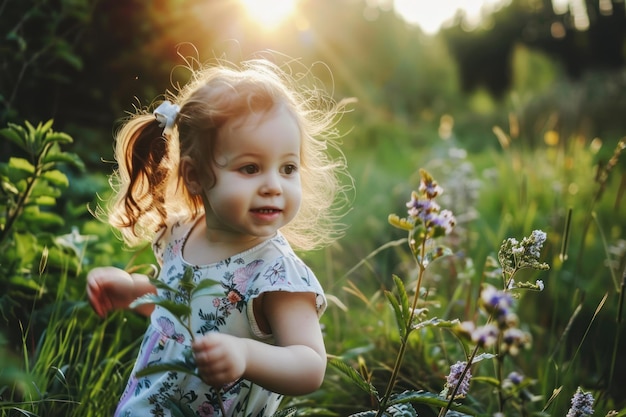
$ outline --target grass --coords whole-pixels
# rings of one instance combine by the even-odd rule
[[[0,415],[4,416],[97,417],[112,414],[129,373],[138,343],[136,336],[128,333],[137,325],[123,313],[117,313],[102,321],[95,317],[87,302],[79,300],[66,300],[68,285],[76,285],[65,272],[58,275],[43,276],[41,280],[56,279],[56,300],[46,308],[32,311],[30,322],[23,328],[21,358],[7,351],[7,357],[11,354],[12,360],[7,361],[0,373]],[[36,328],[33,324],[41,321],[47,323],[43,329]]]
[[[446,328],[424,326],[403,341],[397,331],[397,316],[389,304],[389,293],[401,296],[392,275],[400,277],[411,298],[419,275],[404,236],[387,223],[389,213],[404,214],[411,190],[418,188],[418,168],[427,168],[445,189],[440,205],[451,209],[460,221],[453,234],[442,240],[454,254],[434,261],[424,274],[419,307],[427,307],[429,316],[445,320],[482,318],[478,302],[481,285],[492,280],[490,263],[505,238],[521,238],[537,228],[548,232],[541,259],[552,267],[549,271],[520,271],[522,280],[543,279],[545,291],[520,294],[516,305],[521,327],[532,336],[532,346],[502,364],[487,357],[473,370],[474,378],[468,396],[459,402],[481,415],[493,415],[501,402],[493,384],[512,369],[528,376],[522,391],[527,400],[505,415],[565,415],[578,385],[595,395],[597,416],[615,409],[626,415],[622,392],[626,362],[619,354],[624,349],[622,313],[626,218],[618,215],[623,204],[623,157],[603,176],[596,166],[602,153],[606,162],[612,153],[604,149],[597,153],[588,141],[575,139],[529,149],[511,139],[502,150],[487,146],[483,152],[465,155],[451,142],[421,143],[419,148],[380,130],[371,132],[368,149],[348,148],[348,158],[357,189],[352,208],[345,220],[350,226],[345,237],[331,248],[302,255],[320,277],[329,297],[329,308],[322,319],[329,354],[346,362],[367,385],[384,394],[399,347],[406,343],[402,366],[398,368],[394,392],[422,390],[435,395],[443,391],[450,365],[469,356],[468,345]],[[31,318],[43,317],[46,324],[41,331],[33,323],[24,323],[20,356],[7,347],[0,357],[0,416],[110,416],[123,389],[144,323],[132,314],[115,314],[103,321],[97,319],[83,299],[68,299],[66,294],[82,293],[85,284],[80,272],[70,277],[68,271],[47,271],[44,263],[39,280],[55,280],[56,300],[46,309],[33,308]],[[376,407],[377,397],[331,366],[322,389],[309,397],[288,400],[305,414],[346,416]],[[420,416],[437,415],[442,402],[433,405],[430,396],[410,399]],[[124,256],[114,253],[90,253],[87,249],[83,267]],[[94,234],[93,224],[85,223],[85,229]]]
[[[543,256],[553,269],[538,276],[547,284],[542,293],[525,295],[519,301],[520,320],[532,334],[534,340],[531,350],[520,352],[515,368],[534,378],[533,393],[535,412],[564,416],[577,385],[593,391],[597,404],[597,416],[626,406],[616,386],[623,386],[623,362],[618,353],[623,347],[620,303],[623,297],[619,276],[623,273],[625,253],[621,247],[626,219],[617,215],[620,205],[620,174],[608,175],[604,184],[598,182],[595,153],[585,141],[573,140],[556,146],[529,150],[510,148],[468,156],[468,162],[476,160],[474,179],[483,183],[473,205],[478,217],[463,225],[456,250],[464,256],[443,261],[428,282],[434,314],[446,318],[472,311],[486,269],[483,264],[507,236],[520,237],[537,227],[549,232]],[[373,172],[376,167],[372,164],[364,171],[377,188],[388,192],[376,196],[375,204],[366,205],[360,210],[376,219],[353,224],[352,236],[338,257],[326,258],[335,271],[329,285],[341,308],[332,306],[326,316],[329,352],[342,357],[360,371],[364,379],[381,387],[389,376],[398,341],[393,332],[393,316],[382,295],[383,290],[392,288],[390,277],[393,272],[400,273],[410,282],[414,276],[404,264],[408,258],[395,244],[371,257],[361,252],[352,265],[345,263],[355,241],[373,252],[400,237],[384,231],[384,212],[397,199],[396,191],[408,187],[388,172]],[[441,331],[428,331],[411,340],[399,379],[402,388],[440,392],[453,352]],[[331,371],[327,379],[325,403],[342,415],[371,407],[371,398],[346,387],[343,379]],[[446,191],[455,190],[454,168],[438,160],[424,158],[423,166],[437,166]],[[488,390],[465,401],[493,411],[493,399]],[[404,183],[415,187],[412,171],[406,173]],[[412,150],[395,148],[396,155],[410,155]],[[371,150],[371,154],[388,155],[390,151]],[[345,278],[339,271],[352,271]],[[568,248],[567,259],[563,255],[563,247]],[[380,242],[377,247],[371,248],[372,241]],[[395,204],[396,209],[403,210],[403,204]],[[530,280],[536,279],[536,274],[526,276]],[[567,227],[568,212],[573,214]]]

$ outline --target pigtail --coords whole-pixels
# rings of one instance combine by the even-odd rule
[[[167,217],[163,207],[164,201],[164,186],[167,175],[167,171],[163,169],[162,163],[167,153],[167,139],[161,134],[162,130],[157,122],[151,122],[146,124],[145,128],[132,137],[129,143],[130,148],[125,155],[130,182],[125,198],[125,208],[128,213],[132,213],[133,217],[141,215],[142,211],[153,209],[162,217]]]
[[[171,171],[170,142],[163,134],[163,129],[153,115],[141,114],[128,121],[119,132],[116,138],[116,146],[115,153],[118,167],[112,178],[118,183],[113,186],[118,189],[109,214],[109,223],[120,229],[125,241],[131,245],[150,238],[150,235],[165,224],[167,218],[166,197],[168,193],[169,175]]]

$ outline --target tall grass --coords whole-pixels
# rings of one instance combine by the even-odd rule
[[[126,317],[120,314],[111,316],[105,321],[98,320],[83,300],[85,284],[82,267],[86,259],[87,245],[93,237],[80,234],[78,225],[71,225],[72,233],[63,234],[64,219],[57,207],[57,199],[69,186],[68,176],[62,171],[70,167],[81,169],[83,165],[79,157],[62,149],[74,141],[66,133],[53,131],[51,121],[35,125],[25,122],[23,126],[11,124],[0,131],[0,136],[19,147],[24,157],[15,156],[0,164],[0,286],[0,318],[3,323],[0,350],[0,412],[2,416],[99,416],[111,414],[129,370],[129,356],[136,346],[137,335],[130,336]],[[90,256],[100,256],[113,245],[104,245],[98,250],[90,249]]]
[[[626,218],[619,215],[624,188],[624,175],[619,163],[623,141],[608,154],[612,162],[600,163],[598,142],[578,138],[556,141],[550,135],[543,146],[530,149],[499,130],[496,136],[504,146],[501,151],[489,150],[478,155],[468,155],[447,145],[419,157],[419,152],[403,148],[395,148],[396,157],[415,161],[435,173],[446,191],[452,193],[449,203],[464,206],[464,218],[458,234],[447,239],[455,254],[434,262],[424,281],[428,296],[426,304],[431,314],[444,319],[474,318],[482,284],[488,280],[494,254],[504,239],[526,235],[536,227],[545,230],[548,236],[542,257],[553,269],[540,275],[546,286],[543,292],[519,296],[517,308],[520,321],[532,337],[532,347],[518,352],[513,369],[528,377],[520,393],[526,396],[526,405],[504,415],[565,415],[578,385],[594,394],[597,416],[617,409],[624,416],[625,398],[617,387],[624,386],[623,371],[626,364],[618,353],[624,349],[622,317]],[[328,350],[353,368],[362,380],[382,391],[392,373],[395,354],[402,345],[395,331],[395,320],[384,294],[393,289],[392,273],[404,277],[406,289],[413,286],[417,276],[401,237],[384,230],[384,210],[395,211],[405,203],[398,203],[398,191],[416,186],[412,172],[407,172],[403,181],[375,171],[384,167],[369,166],[368,181],[376,180],[377,191],[365,190],[366,198],[375,193],[378,206],[367,205],[354,209],[377,219],[353,224],[352,237],[344,246],[372,246],[371,232],[383,231],[373,238],[379,245],[349,264],[353,251],[331,252],[324,260],[330,279],[330,293],[336,301],[326,316]],[[459,354],[458,345],[441,329],[423,329],[419,334],[409,338],[403,364],[397,376],[398,389],[441,393],[452,359]],[[331,368],[320,400],[340,416],[369,410],[378,403],[375,396],[351,385]],[[475,408],[477,415],[496,412],[500,401],[489,384],[488,366],[481,365],[476,383],[463,403]],[[419,415],[436,415],[435,408],[416,401]],[[538,278],[537,272],[522,271],[520,276],[532,282]],[[467,191],[480,183],[475,197]],[[371,154],[389,154],[390,150],[381,152],[371,148]]]
[[[46,278],[58,278],[56,300],[45,311],[33,311],[31,323],[36,321],[38,315],[44,315],[47,325],[39,335],[28,323],[23,330],[21,359],[3,369],[5,387],[2,387],[0,409],[2,416],[99,417],[112,414],[130,370],[138,340],[129,343],[128,333],[129,327],[127,318],[121,313],[114,314],[103,321],[97,318],[86,303],[81,301],[67,301],[65,295],[69,279],[66,273]]]
[[[597,415],[606,415],[612,410],[619,410],[616,415],[626,415],[623,391],[626,362],[620,353],[626,348],[623,338],[623,306],[626,257],[626,218],[621,215],[625,185],[621,145],[608,152],[595,142],[574,138],[556,140],[549,134],[543,146],[530,148],[499,129],[489,140],[503,144],[497,151],[490,147],[478,154],[468,154],[455,143],[429,144],[429,151],[415,150],[410,140],[371,140],[371,149],[354,149],[348,156],[357,185],[354,207],[345,220],[351,226],[344,240],[326,251],[304,255],[323,281],[331,305],[323,319],[327,350],[335,366],[329,368],[323,388],[309,397],[289,400],[284,407],[296,406],[300,415],[351,415],[375,410],[386,414],[385,405],[410,404],[419,416],[435,416],[449,407],[448,415],[492,415],[505,407],[507,415],[565,416],[578,386],[593,395]],[[7,348],[0,355],[0,416],[111,416],[127,378],[142,323],[133,315],[115,314],[102,321],[96,318],[84,300],[82,270],[69,261],[63,269],[57,258],[52,269],[44,253],[38,267],[39,288],[54,288],[54,300],[44,308],[35,301],[27,322],[23,322],[20,353]],[[501,363],[497,351],[471,353],[474,346],[451,327],[455,319],[483,324],[486,318],[479,299],[485,284],[499,281],[497,250],[507,238],[527,236],[536,228],[548,233],[541,257],[552,268],[548,271],[519,270],[519,282],[544,280],[544,291],[518,294],[514,305],[521,329],[533,340]],[[388,214],[402,211],[412,191],[419,186],[418,166],[427,168],[444,188],[441,205],[452,210],[459,221],[453,233],[441,238],[452,254],[433,260],[423,271],[417,266],[406,235],[399,234],[387,222]],[[472,381],[467,396],[448,404],[454,395],[447,378],[456,361],[471,363],[476,356],[481,360],[471,365]],[[425,325],[406,333],[398,332],[399,319],[418,310],[451,326]],[[79,264],[116,262],[121,255],[95,251],[92,245]],[[519,385],[512,386],[506,375],[513,371],[525,376]],[[82,226],[92,234],[102,232],[89,223]],[[405,299],[419,300],[406,308]]]

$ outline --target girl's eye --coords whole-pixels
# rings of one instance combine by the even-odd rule
[[[259,172],[259,170],[257,166],[253,165],[247,165],[239,169],[241,172],[247,174],[254,174],[258,172]]]
[[[292,164],[288,164],[290,165],[286,165],[283,169],[285,174],[288,175],[295,173],[297,170],[297,166]]]

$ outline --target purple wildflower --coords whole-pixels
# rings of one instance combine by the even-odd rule
[[[443,190],[432,177],[423,170],[420,170],[421,178],[419,192],[425,194],[428,199],[433,199],[442,193],[443,193]]]
[[[505,317],[508,315],[513,304],[513,300],[510,294],[505,291],[499,291],[494,287],[490,285],[485,285],[481,292],[481,303],[488,312],[493,312],[495,318]]]
[[[531,339],[529,334],[517,328],[510,328],[503,331],[502,346],[502,350],[514,356],[519,352],[520,348],[522,348],[530,345]]]
[[[469,368],[461,381],[461,376],[463,372],[467,366],[467,362],[461,362],[459,361],[451,366],[449,375],[446,378],[446,389],[448,393],[447,396],[451,396],[456,387],[456,392],[454,398],[462,398],[466,397],[469,391],[470,380],[472,376],[470,370]]]
[[[497,327],[491,324],[487,324],[477,328],[473,331],[471,336],[474,343],[483,348],[492,346],[497,340],[499,332]]]
[[[457,221],[450,210],[442,210],[439,204],[433,200],[444,191],[425,170],[420,170],[421,180],[419,190],[411,192],[411,199],[406,204],[408,214],[407,218],[400,218],[395,215],[389,215],[389,222],[396,227],[409,231],[415,236],[419,236],[420,239],[430,239],[440,237],[451,233]]]
[[[566,417],[584,417],[592,415],[594,412],[593,407],[594,403],[594,399],[591,393],[582,391],[582,390],[579,386],[576,392],[571,399],[571,407],[567,413]]]
[[[507,376],[507,380],[509,380],[512,384],[517,385],[521,384],[522,380],[523,382],[524,377],[523,375],[517,372],[513,371]]]

